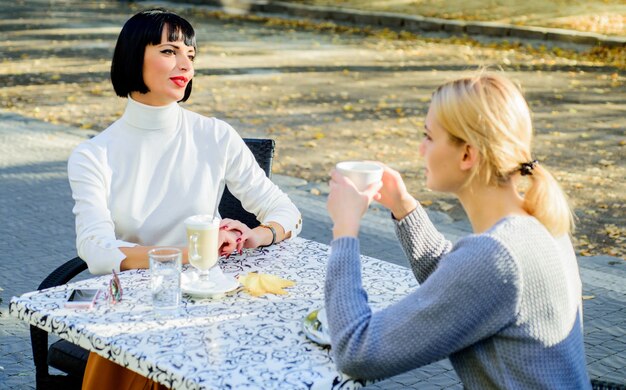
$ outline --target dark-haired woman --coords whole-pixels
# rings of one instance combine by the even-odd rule
[[[193,62],[197,51],[194,29],[184,18],[162,9],[154,9],[138,13],[126,22],[118,38],[111,69],[111,77],[116,94],[129,100],[123,116],[101,133],[77,147],[69,158],[68,173],[75,204],[77,250],[93,274],[104,274],[112,271],[148,267],[147,252],[154,246],[185,246],[184,219],[192,215],[217,213],[216,207],[226,184],[247,210],[255,214],[263,225],[252,229],[238,221],[224,220],[220,234],[221,250],[223,254],[242,247],[253,248],[297,236],[301,228],[300,212],[284,193],[268,179],[239,135],[226,123],[217,119],[205,117],[182,108],[178,103],[186,101],[190,94],[194,72]],[[83,388],[142,388],[156,384],[92,353],[89,358]]]

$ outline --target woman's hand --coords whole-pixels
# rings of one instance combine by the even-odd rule
[[[345,236],[357,237],[359,229],[361,216],[366,212],[369,205],[381,186],[380,182],[372,184],[364,192],[359,192],[351,181],[333,169],[331,172],[330,191],[327,202],[327,208],[330,216],[333,221],[333,234],[334,238]]]
[[[236,236],[232,247],[228,246],[229,252],[227,253],[231,253],[235,250],[240,252],[244,244],[247,239],[252,233],[251,229],[246,225],[240,221],[226,218],[220,222],[220,232],[226,234],[233,234]]]
[[[220,230],[231,232],[236,232],[240,235],[236,238],[237,244],[236,251],[240,251],[244,248],[256,248],[262,245],[268,245],[271,238],[271,233],[264,227],[257,227],[251,230],[247,225],[237,220],[225,219],[221,221]],[[279,224],[272,222],[267,223],[272,225],[276,232],[276,238],[275,242],[279,242],[286,237],[284,230]]]
[[[218,236],[218,252],[219,256],[229,256],[236,250],[238,250],[238,240],[241,234],[238,230],[231,230],[231,231],[220,229]]]
[[[384,170],[382,180],[382,186],[379,191],[379,193],[374,196],[374,199],[389,209],[390,209],[396,219],[399,220],[403,218],[417,207],[417,202],[408,192],[401,176],[400,173],[393,169],[382,163],[378,163]]]
[[[257,248],[260,244],[258,235],[251,229],[246,225],[240,221],[226,218],[221,221],[220,226],[221,231],[231,232],[235,232],[239,235],[236,239],[236,249],[239,253],[243,248]]]

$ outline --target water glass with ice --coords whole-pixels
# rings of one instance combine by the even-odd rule
[[[162,318],[175,317],[178,313],[181,297],[182,252],[179,248],[162,247],[153,249],[148,252],[150,266],[151,280],[151,287],[153,306],[156,317]]]

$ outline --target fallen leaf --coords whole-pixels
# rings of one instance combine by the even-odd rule
[[[443,201],[438,201],[437,203],[440,209],[445,212],[450,210],[455,206],[451,204]]]
[[[272,275],[263,273],[251,272],[246,275],[240,275],[238,279],[239,281],[250,295],[258,297],[266,294],[285,295],[288,293],[284,290],[284,288],[295,286],[295,282]]]

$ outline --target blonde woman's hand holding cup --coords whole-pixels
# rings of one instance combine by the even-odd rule
[[[376,163],[383,168],[382,186],[373,199],[390,209],[394,217],[398,220],[402,219],[417,207],[417,201],[408,192],[400,173],[393,169],[382,163]]]
[[[352,182],[337,171],[331,171],[330,190],[327,202],[327,208],[330,216],[333,221],[333,234],[334,238],[345,237],[343,236],[357,237],[360,225],[360,220],[383,183],[378,181],[367,186],[364,191],[360,192]]]

